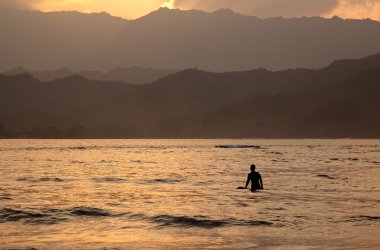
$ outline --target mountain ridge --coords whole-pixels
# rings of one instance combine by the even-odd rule
[[[133,66],[128,68],[122,67],[115,68],[111,70],[104,72],[94,70],[74,71],[66,68],[62,68],[54,70],[40,71],[34,71],[28,70],[22,67],[17,67],[13,69],[3,72],[3,74],[8,75],[14,75],[23,73],[27,73],[38,79],[42,81],[51,81],[68,77],[72,75],[80,75],[87,78],[92,80],[105,81],[116,81],[140,85],[149,83],[175,72],[175,70],[165,69],[142,68],[142,67]]]
[[[145,85],[134,85],[118,82],[95,81],[80,77],[71,77],[49,82],[42,82],[27,74],[11,76],[0,75],[0,124],[2,137],[55,138],[237,138],[245,137],[285,138],[343,138],[347,137],[362,138],[380,138],[379,129],[380,123],[377,113],[380,108],[380,65],[378,61],[380,54],[363,59],[341,61],[319,70],[307,70],[303,69],[274,72],[260,69],[247,72],[213,73],[192,69],[179,72]]]
[[[5,59],[0,61],[0,70],[14,68],[20,65],[31,70],[49,70],[66,67],[76,71],[91,69],[104,71],[112,68],[137,66],[147,68],[157,68],[182,69],[195,67],[209,71],[223,72],[247,70],[260,67],[272,70],[281,70],[293,68],[319,68],[329,64],[334,60],[344,58],[360,58],[380,51],[380,23],[372,20],[352,20],[337,18],[326,19],[318,17],[284,18],[279,17],[261,18],[239,14],[226,10],[212,12],[161,9],[135,20],[129,20],[113,17],[105,13],[95,14],[84,14],[77,12],[56,12],[50,13],[2,10],[0,17],[0,33],[3,38],[0,42],[0,51]]]

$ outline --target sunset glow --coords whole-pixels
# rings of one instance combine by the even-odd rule
[[[363,19],[367,18],[375,20],[380,20],[380,1],[355,1],[353,4],[353,1],[345,0],[341,0],[336,8],[334,9],[329,13],[325,15],[326,17],[337,16],[347,19]]]
[[[312,16],[321,16],[326,17],[339,16],[343,18],[354,19],[361,19],[368,18],[376,20],[380,20],[380,0],[349,0],[309,1],[304,5],[294,0],[279,1],[275,0],[264,1],[262,0],[238,0],[234,1],[218,0],[190,0],[186,1],[180,0],[146,0],[142,1],[130,0],[32,0],[2,0],[0,4],[23,9],[30,9],[39,10],[44,12],[57,11],[77,11],[86,13],[99,12],[107,12],[112,15],[130,19],[138,18],[151,12],[161,7],[184,9],[198,9],[206,11],[212,11],[223,8],[228,8],[240,13],[262,17],[279,16],[289,17]]]
[[[169,8],[175,8],[174,2],[176,1],[173,0],[169,0],[167,1],[160,6],[161,7],[163,7],[166,8],[164,7]]]
[[[100,0],[65,0],[67,1],[59,0],[42,0],[38,1],[31,6],[34,9],[39,10],[44,12],[59,11],[77,11],[86,13],[97,12],[106,12],[110,14],[115,16],[119,16],[124,18],[131,19],[137,18],[147,14],[152,11],[161,7],[168,7],[172,6],[170,2],[166,2],[162,0],[146,0],[142,1],[128,0],[106,0],[108,1]]]

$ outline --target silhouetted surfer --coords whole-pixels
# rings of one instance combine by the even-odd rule
[[[253,192],[259,189],[263,189],[263,184],[261,176],[258,172],[255,171],[255,166],[253,163],[250,168],[251,169],[251,173],[248,174],[247,181],[245,187],[246,189],[249,184],[250,181],[251,183],[251,192]]]

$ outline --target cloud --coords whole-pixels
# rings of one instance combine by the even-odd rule
[[[40,2],[37,0],[0,0],[0,6],[12,8],[21,9],[33,9],[33,5],[38,2]]]
[[[380,20],[380,0],[340,0],[336,8],[324,15],[328,17],[334,16],[338,16],[344,18],[358,19],[369,18],[375,20]]]
[[[290,17],[305,16],[314,16],[321,15],[327,12],[331,12],[338,4],[339,0],[174,0],[174,6],[183,9],[199,9],[211,11],[223,8],[229,8],[237,12],[252,15],[263,17],[280,16]]]

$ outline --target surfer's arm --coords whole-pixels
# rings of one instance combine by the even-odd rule
[[[260,184],[261,189],[265,189],[263,187],[263,182],[261,176],[261,174],[259,178]]]
[[[247,187],[248,186],[250,181],[250,177],[248,173],[246,184],[245,187],[246,189]]]

